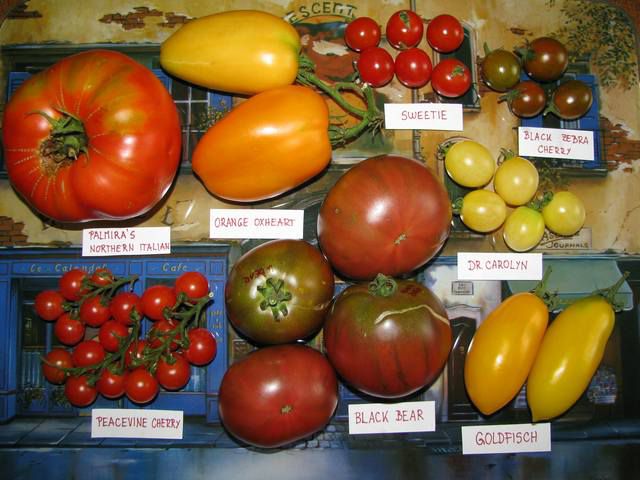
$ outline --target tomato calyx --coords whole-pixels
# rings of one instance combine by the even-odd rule
[[[270,309],[273,316],[276,321],[280,321],[281,317],[287,316],[288,314],[287,302],[292,299],[292,294],[284,288],[284,281],[281,279],[276,279],[269,277],[264,284],[257,287],[258,292],[263,296],[263,300],[259,304],[260,309],[263,311]]]
[[[378,273],[374,279],[369,283],[368,287],[368,291],[374,295],[384,297],[389,297],[396,293],[397,289],[397,282],[393,278],[386,275],[382,273]]]
[[[308,57],[301,53],[299,59],[299,67],[296,82],[302,85],[314,88],[327,95],[348,113],[360,119],[358,123],[350,127],[345,127],[340,123],[330,123],[329,128],[329,138],[332,146],[337,147],[342,146],[369,130],[376,134],[381,133],[384,123],[384,117],[376,103],[373,89],[367,85],[362,86],[355,81],[357,73],[348,81],[335,82],[331,84],[322,80],[316,75],[314,62]],[[351,91],[363,99],[366,105],[364,110],[353,105],[342,95],[341,91]]]
[[[286,404],[280,408],[280,413],[284,415],[289,414],[294,410],[294,407],[290,404]]]
[[[36,111],[31,113],[41,115],[50,123],[51,127],[50,135],[40,144],[40,152],[44,162],[44,168],[48,174],[53,175],[61,167],[68,165],[73,161],[77,159],[80,154],[88,155],[88,141],[84,126],[81,120],[72,114],[61,109],[57,109],[62,117],[56,119],[52,117],[44,111]]]

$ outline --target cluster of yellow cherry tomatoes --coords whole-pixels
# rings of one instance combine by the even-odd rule
[[[482,233],[491,233],[503,226],[503,238],[510,249],[519,252],[531,250],[539,244],[545,232],[545,228],[558,235],[567,236],[576,234],[583,226],[586,214],[584,204],[576,195],[569,191],[551,192],[539,192],[539,174],[537,168],[531,161],[508,152],[504,152],[504,158],[497,166],[492,154],[484,145],[472,140],[463,140],[445,147],[444,162],[447,175],[456,183],[471,190],[456,205],[456,211],[465,225],[472,230]],[[493,180],[493,189],[485,189]]]

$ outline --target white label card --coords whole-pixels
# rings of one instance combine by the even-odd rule
[[[136,227],[132,228],[96,228],[83,230],[82,251],[82,256],[109,256],[166,254],[171,253],[171,234],[170,227]]]
[[[413,103],[384,104],[385,124],[385,129],[439,130],[454,131],[463,131],[463,113],[462,104]]]
[[[349,434],[390,433],[415,432],[426,432],[435,431],[435,401],[417,401],[392,404],[352,404],[348,405],[349,428]]]
[[[163,439],[183,439],[183,411],[138,409],[92,409],[91,438],[140,438]]]
[[[595,160],[594,147],[594,136],[593,131],[546,128],[526,127],[519,127],[518,132],[518,141],[519,155],[524,156],[592,161]]]
[[[550,423],[532,424],[494,425],[474,426],[461,426],[463,454],[486,454],[532,452],[546,452],[551,451],[551,442]]]
[[[541,280],[543,275],[542,257],[542,253],[490,253],[468,252],[459,252],[457,256],[457,274],[459,280]]]
[[[304,217],[304,210],[268,209],[210,209],[210,237],[217,239],[299,239],[303,238]]]

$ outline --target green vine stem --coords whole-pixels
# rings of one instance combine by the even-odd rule
[[[373,89],[367,85],[362,85],[353,80],[340,82],[329,83],[322,80],[315,74],[315,65],[308,56],[301,53],[299,59],[299,67],[296,82],[302,85],[316,88],[327,96],[348,113],[360,119],[358,123],[350,127],[345,127],[341,124],[332,123],[329,127],[329,138],[333,146],[341,146],[358,137],[365,131],[370,130],[376,133],[381,130],[384,122],[384,117],[377,105]],[[343,90],[353,92],[365,101],[366,109],[359,108],[348,102],[342,94]]]

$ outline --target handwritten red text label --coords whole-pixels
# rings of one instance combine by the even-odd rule
[[[170,410],[110,409],[92,409],[92,428],[91,432],[92,438],[145,438],[168,439],[183,439],[183,412]]]
[[[133,228],[99,228],[83,230],[82,251],[82,256],[104,256],[137,255],[164,254],[171,253],[171,236],[170,227],[135,227]]]
[[[496,425],[474,426],[462,426],[462,438],[463,454],[485,454],[531,452],[543,452],[551,450],[550,423],[545,423],[533,424]]]
[[[463,119],[462,104],[413,103],[406,104],[398,103],[384,104],[385,124],[385,129],[391,129],[438,130],[459,131],[463,131]]]
[[[593,131],[527,127],[519,127],[518,143],[519,155],[523,156],[536,157],[568,159],[590,161],[595,160]]]
[[[304,210],[266,209],[210,209],[210,237],[216,239],[298,239],[303,238]]]
[[[435,403],[431,401],[419,401],[417,402],[406,402],[394,404],[350,404],[348,408],[349,420],[349,434],[380,433],[421,432],[435,431]]]
[[[534,253],[490,253],[468,252],[459,252],[457,258],[458,280],[538,280],[542,278],[542,254]]]

